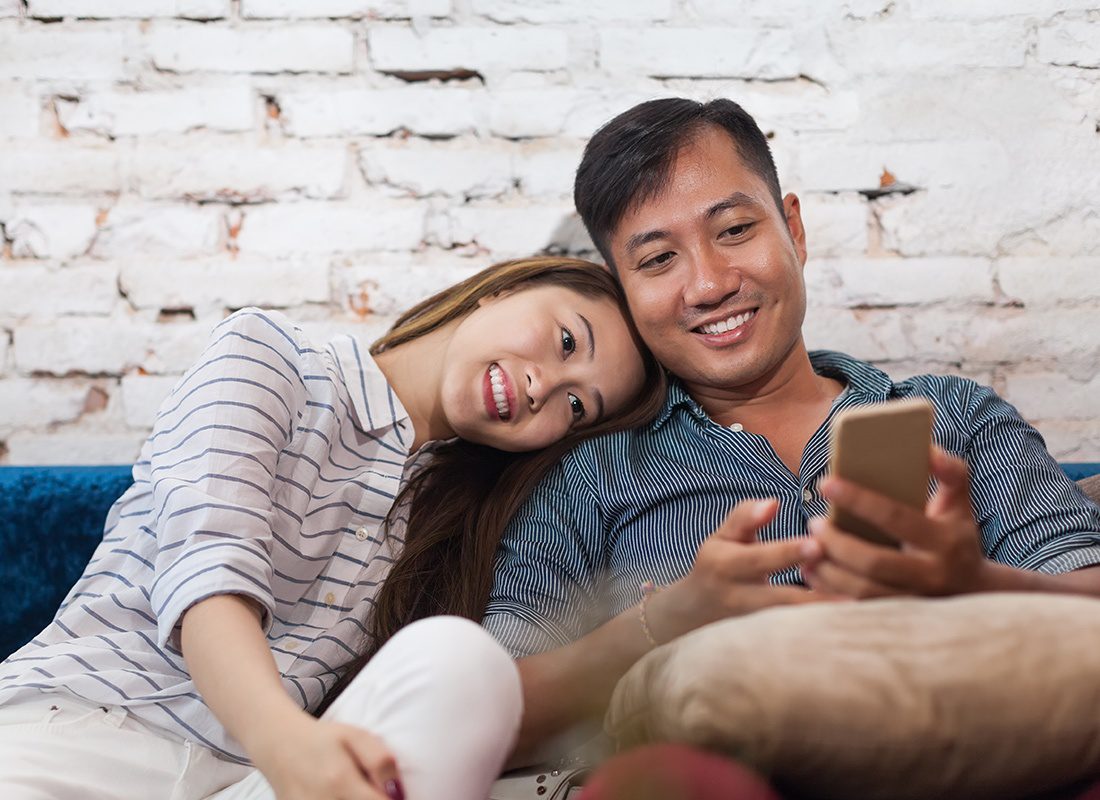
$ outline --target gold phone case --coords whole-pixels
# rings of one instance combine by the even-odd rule
[[[923,509],[928,497],[933,406],[925,399],[908,399],[843,411],[835,418],[832,428],[831,473],[917,509]],[[829,518],[840,528],[874,543],[898,547],[898,542],[874,526],[831,505]]]

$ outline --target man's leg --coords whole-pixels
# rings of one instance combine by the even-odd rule
[[[580,796],[580,800],[781,800],[781,796],[753,771],[728,758],[686,746],[669,744],[640,747],[611,759],[592,776]]]
[[[325,718],[362,727],[379,737],[395,755],[407,800],[484,800],[514,743],[522,712],[522,689],[514,662],[490,635],[473,622],[455,617],[436,617],[415,622],[394,635],[325,713]],[[274,794],[258,772],[216,796],[218,800],[271,800]]]

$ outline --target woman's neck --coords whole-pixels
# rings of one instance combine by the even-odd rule
[[[442,383],[446,350],[456,323],[451,323],[426,334],[379,353],[374,360],[408,413],[414,429],[414,440],[409,451],[413,453],[429,441],[454,437],[444,413],[442,401]]]

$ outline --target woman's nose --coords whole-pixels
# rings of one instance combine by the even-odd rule
[[[525,369],[527,384],[526,390],[529,406],[532,411],[537,411],[543,407],[553,392],[558,379],[556,372],[553,370],[541,368],[537,365],[532,363]]]

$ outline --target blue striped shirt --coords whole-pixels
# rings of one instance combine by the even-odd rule
[[[934,438],[941,447],[969,461],[974,511],[987,557],[1005,564],[1054,574],[1100,563],[1100,512],[1059,469],[1037,431],[991,389],[957,376],[919,376],[895,384],[881,370],[839,353],[821,351],[810,354],[815,371],[847,385],[804,450],[799,477],[792,474],[763,436],[714,423],[678,382],[672,382],[663,410],[651,426],[586,441],[545,478],[508,528],[499,554],[496,576],[484,624],[517,657],[570,643],[640,600],[643,582],[672,583],[689,572],[698,547],[739,500],[776,496],[780,502],[778,517],[759,534],[764,542],[805,536],[808,517],[825,514],[828,506],[815,487],[828,469],[830,420],[842,409],[909,397],[926,397],[935,405]],[[801,584],[799,571],[793,568],[772,577],[775,584]]]
[[[364,626],[376,594],[402,544],[402,529],[381,526],[414,460],[408,458],[413,429],[405,411],[367,351],[351,336],[338,336],[322,349],[314,349],[284,316],[248,308],[229,317],[215,329],[209,346],[164,402],[133,471],[134,483],[110,510],[103,539],[81,578],[68,594],[50,626],[0,666],[0,704],[44,692],[66,693],[98,704],[123,706],[143,721],[213,749],[224,758],[243,762],[247,759],[200,698],[181,658],[179,620],[190,606],[214,594],[235,593],[253,598],[263,610],[263,627],[288,693],[303,707],[312,710],[364,642]]]

